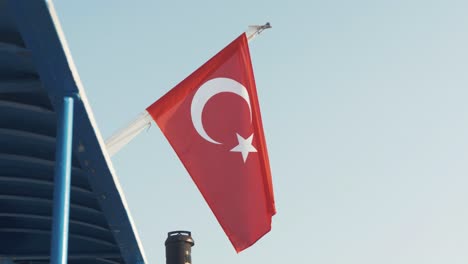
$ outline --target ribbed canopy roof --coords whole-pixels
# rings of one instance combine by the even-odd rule
[[[51,2],[42,0],[0,0],[0,257],[13,259],[15,263],[49,263],[52,218],[53,180],[54,174],[57,112],[58,106],[64,94],[72,94],[76,97],[75,104],[75,111],[70,219],[69,254],[69,263],[143,263],[143,255],[123,197],[99,132],[95,124],[92,113],[70,56]]]

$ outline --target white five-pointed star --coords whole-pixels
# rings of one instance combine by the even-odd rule
[[[237,146],[230,150],[232,152],[240,152],[242,155],[244,163],[245,163],[250,152],[257,152],[257,151],[253,145],[252,146],[253,134],[245,140],[243,137],[236,133],[239,144]]]

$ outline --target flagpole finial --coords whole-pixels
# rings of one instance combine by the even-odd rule
[[[249,26],[247,31],[246,32],[248,41],[250,41],[257,36],[267,29],[272,28],[271,24],[268,22],[267,22],[263,25],[253,25]]]

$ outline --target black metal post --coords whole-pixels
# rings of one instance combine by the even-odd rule
[[[191,247],[194,246],[194,241],[191,236],[191,232],[187,231],[175,231],[167,233],[169,234],[165,242],[166,250],[166,264],[192,264],[191,255]]]

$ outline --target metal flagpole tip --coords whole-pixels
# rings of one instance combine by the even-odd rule
[[[252,39],[263,32],[266,29],[272,28],[271,24],[268,22],[263,25],[252,25],[248,26],[248,30],[246,32],[248,40],[250,40]]]

